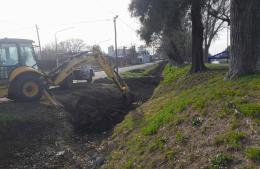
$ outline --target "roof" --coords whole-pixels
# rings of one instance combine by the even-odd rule
[[[26,39],[22,39],[8,38],[3,38],[5,39],[0,39],[0,43],[34,43],[34,41],[32,40]]]

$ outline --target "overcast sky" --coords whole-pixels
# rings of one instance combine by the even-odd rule
[[[133,44],[139,45],[143,43],[135,33],[139,26],[138,21],[135,19],[131,18],[128,7],[130,0],[5,0],[1,1],[0,20],[1,25],[0,30],[0,38],[8,37],[11,38],[21,38],[32,39],[37,42],[37,38],[35,28],[35,24],[38,24],[40,30],[40,34],[42,45],[54,41],[56,32],[64,29],[66,30],[57,33],[58,42],[64,40],[71,38],[79,38],[84,40],[88,45],[99,44],[105,52],[107,51],[107,47],[114,44],[114,37],[113,18],[116,14],[120,16],[117,22],[118,32],[118,46],[129,46]],[[226,30],[224,30],[211,48],[211,53],[216,53],[224,50],[227,45]]]

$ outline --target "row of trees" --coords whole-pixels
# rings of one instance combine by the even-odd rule
[[[260,10],[259,0],[231,0],[231,2],[228,0],[132,0],[129,9],[133,17],[137,17],[142,25],[139,31],[141,38],[145,40],[147,44],[160,46],[160,50],[165,52],[169,58],[179,65],[183,64],[186,61],[192,62],[191,73],[201,72],[206,70],[204,63],[208,56],[210,46],[212,42],[222,28],[226,21],[231,27],[231,65],[228,77],[232,78],[243,74],[255,72],[256,68],[256,61],[259,56],[259,22],[260,17],[259,14]]]
[[[67,39],[69,40],[62,41],[57,44],[57,47],[55,43],[50,43],[44,46],[42,50],[41,57],[42,59],[47,60],[55,60],[56,58],[56,53],[59,54],[72,53],[77,53],[83,50],[86,50],[90,48],[90,47],[86,45],[82,39]]]
[[[57,58],[59,61],[59,63],[65,62],[63,61],[73,54],[75,54],[83,50],[90,50],[90,47],[86,45],[82,39],[67,39],[69,40],[65,40],[58,43],[57,42],[57,46],[55,43],[51,43],[47,44],[42,48],[41,55],[38,50],[38,64],[42,71],[48,71],[46,72],[53,70],[57,65]]]

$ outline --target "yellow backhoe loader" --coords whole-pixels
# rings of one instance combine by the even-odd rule
[[[38,69],[35,57],[35,54],[33,46],[33,41],[25,39],[10,39],[6,38],[4,39],[0,39],[0,97],[7,97],[14,100],[19,101],[36,101],[44,96],[56,106],[60,105],[55,101],[55,99],[49,94],[48,90],[49,86],[66,85],[72,82],[70,78],[74,70],[76,70],[78,67],[96,59],[107,75],[108,77],[112,79],[119,89],[125,96],[129,93],[129,89],[126,83],[122,80],[117,72],[116,73],[107,60],[102,54],[101,50],[97,47],[94,47],[92,52],[82,52],[78,54],[73,56],[66,61],[56,69],[48,73],[44,73]]]

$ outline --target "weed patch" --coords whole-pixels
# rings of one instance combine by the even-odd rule
[[[260,159],[260,147],[252,147],[247,149],[246,149],[245,153],[247,158],[252,160],[255,161],[259,161]]]
[[[229,131],[229,132],[222,134],[218,135],[215,140],[215,144],[218,145],[224,144],[228,146],[229,148],[236,149],[240,149],[242,145],[242,140],[246,138],[246,133],[237,131]]]
[[[218,154],[210,159],[210,167],[208,168],[213,169],[218,169],[226,167],[230,166],[229,165],[232,161],[232,160],[231,156],[226,154],[221,153],[219,154]]]

